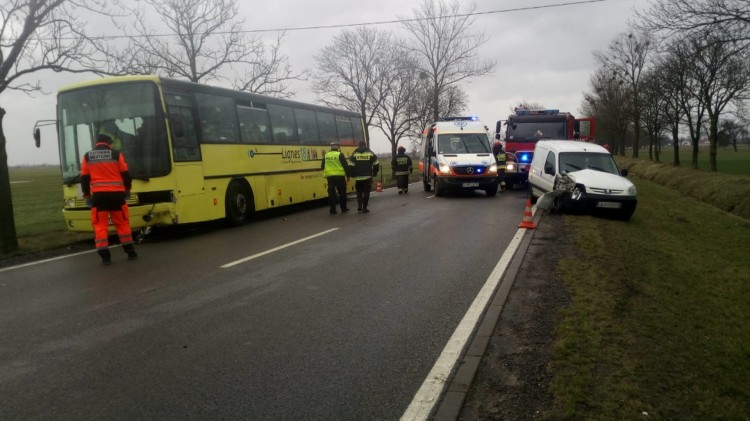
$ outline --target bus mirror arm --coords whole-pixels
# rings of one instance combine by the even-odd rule
[[[57,124],[60,120],[40,120],[35,123],[33,130],[33,136],[35,143],[36,148],[40,148],[41,142],[41,135],[39,127],[48,126],[48,125]]]

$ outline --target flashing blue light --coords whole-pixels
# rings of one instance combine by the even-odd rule
[[[519,157],[520,162],[529,162],[530,160],[530,154],[526,153],[521,153]]]
[[[481,174],[483,171],[483,169],[481,168],[477,168],[476,172],[477,174]]]
[[[471,121],[478,121],[478,117],[474,115],[470,116]]]

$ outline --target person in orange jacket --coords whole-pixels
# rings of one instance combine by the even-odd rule
[[[95,148],[84,155],[81,165],[81,186],[83,194],[91,208],[91,219],[95,237],[95,247],[105,266],[111,264],[111,254],[109,248],[109,235],[108,228],[110,219],[115,226],[120,242],[129,260],[135,260],[138,256],[135,250],[129,220],[128,207],[125,200],[130,193],[132,181],[124,155],[119,151],[112,148],[113,140],[108,134],[98,134]]]

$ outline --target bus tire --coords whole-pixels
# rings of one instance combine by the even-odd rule
[[[248,221],[251,214],[254,210],[254,201],[249,186],[245,180],[234,180],[229,183],[226,191],[225,208],[226,222],[231,226],[238,226],[242,225]]]

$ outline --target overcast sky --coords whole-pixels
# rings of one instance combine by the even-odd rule
[[[617,35],[627,30],[636,10],[644,10],[651,0],[614,0],[545,8],[539,6],[574,3],[579,0],[477,0],[473,30],[485,32],[489,41],[479,49],[481,56],[497,61],[494,74],[472,80],[464,88],[468,94],[468,114],[475,115],[493,130],[496,120],[506,118],[513,106],[524,100],[578,115],[583,92],[588,90],[589,79],[595,68],[592,51],[605,49]],[[402,17],[411,17],[419,0],[276,0],[263,2],[240,0],[240,12],[246,20],[246,29],[290,28],[390,21]],[[33,146],[32,129],[37,120],[55,118],[55,92],[63,85],[96,77],[91,75],[41,74],[32,76],[40,80],[47,95],[36,94],[33,98],[19,92],[6,90],[0,97],[0,105],[8,111],[3,122],[6,136],[9,165],[59,164],[55,130],[51,126],[42,129],[42,146],[38,149]],[[341,28],[289,31],[282,47],[294,68],[314,68],[313,55],[329,43]],[[377,129],[371,129],[372,147],[377,153],[390,151],[389,143]],[[305,81],[291,86],[296,93],[295,100],[311,102],[315,99]],[[399,23],[378,25],[383,29],[406,37]],[[277,34],[270,32],[259,34],[273,41]],[[511,11],[521,8],[533,8],[529,10]]]

